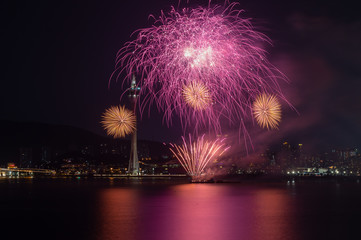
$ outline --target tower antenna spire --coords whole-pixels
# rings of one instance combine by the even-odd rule
[[[137,121],[135,124],[135,129],[131,136],[131,149],[129,162],[128,169],[128,174],[133,175],[138,175],[140,174],[139,169],[139,163],[137,149]],[[128,97],[129,97],[131,103],[131,107],[134,112],[135,117],[136,115],[136,107],[137,99],[139,95],[140,88],[141,87],[137,86],[135,74],[133,74],[130,88]]]

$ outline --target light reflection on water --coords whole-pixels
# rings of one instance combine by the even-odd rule
[[[290,239],[298,239],[297,233],[293,232],[291,215],[292,211],[291,196],[283,190],[276,189],[235,188],[234,186],[210,184],[184,184],[172,186],[159,190],[136,188],[113,188],[103,190],[100,194],[101,229],[97,239],[151,239],[164,240],[168,239],[179,240],[183,239],[192,240],[205,239],[209,240],[228,239],[266,239]]]
[[[101,191],[100,196],[100,203],[99,208],[100,216],[98,220],[98,228],[100,228],[100,232],[96,233],[99,239],[112,239],[118,236],[127,239],[136,239],[136,232],[138,228],[137,223],[137,217],[140,215],[138,210],[139,206],[137,196],[137,190],[131,189],[122,189],[112,188]]]
[[[141,180],[131,181],[119,179],[74,179],[70,178],[40,179],[0,179],[0,229],[5,233],[16,233],[16,239],[79,240],[111,240],[115,239],[138,240],[223,240],[248,239],[252,240],[277,239],[359,239],[361,212],[361,184],[356,180],[336,180],[298,181],[253,181],[231,184],[222,183],[212,184],[193,184],[160,180]]]

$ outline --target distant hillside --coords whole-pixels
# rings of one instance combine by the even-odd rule
[[[108,138],[103,137],[82,129],[74,127],[68,126],[44,124],[45,123],[25,122],[19,122],[0,120],[0,142],[1,146],[12,146],[10,147],[19,146],[30,146],[46,145],[55,146],[64,146],[74,144],[95,144],[106,141],[109,141]]]
[[[95,157],[100,154],[104,154],[104,142],[108,153],[116,148],[115,154],[121,154],[126,160],[130,151],[130,139],[114,139],[110,137],[103,137],[86,130],[74,127],[31,122],[19,122],[0,120],[0,164],[4,165],[7,162],[17,162],[20,157],[20,149],[31,149],[33,159],[41,159],[41,148],[45,147],[53,152],[57,152],[66,155],[72,154],[79,155],[81,150],[85,148],[92,149],[91,153],[84,153]],[[159,142],[138,140],[138,156],[151,157],[154,159],[160,159],[163,155],[167,155],[169,152],[168,148]]]

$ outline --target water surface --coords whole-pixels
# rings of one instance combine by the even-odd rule
[[[240,183],[193,184],[184,181],[137,180],[131,181],[119,179],[0,179],[0,200],[1,234],[10,234],[15,239],[87,239],[102,240],[119,239],[136,240],[140,239],[159,240],[179,240],[260,239],[360,239],[361,209],[361,185],[358,180],[276,181],[271,182],[261,181],[247,181]]]

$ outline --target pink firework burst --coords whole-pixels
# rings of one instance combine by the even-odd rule
[[[252,117],[252,102],[260,93],[269,92],[284,100],[277,81],[286,79],[274,66],[267,61],[265,50],[259,46],[263,43],[269,43],[269,39],[261,33],[254,30],[249,20],[241,17],[242,10],[237,10],[237,3],[231,3],[226,7],[217,6],[177,9],[172,7],[170,12],[161,14],[154,22],[151,27],[138,30],[136,40],[127,43],[117,54],[116,69],[112,76],[116,78],[124,71],[130,80],[133,73],[137,73],[141,78],[139,83],[142,88],[139,101],[141,112],[148,106],[155,104],[164,115],[166,122],[171,123],[173,115],[177,115],[181,118],[183,127],[192,126],[196,129],[207,126],[219,133],[221,129],[221,119],[227,119],[231,125],[244,127],[244,118]],[[189,105],[185,100],[182,87],[189,86],[195,81],[207,90],[212,99],[212,107],[205,108],[201,111]]]

